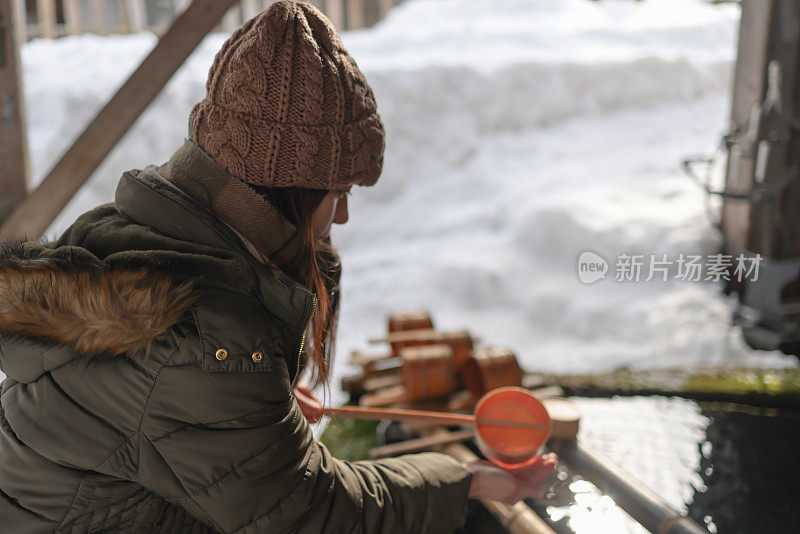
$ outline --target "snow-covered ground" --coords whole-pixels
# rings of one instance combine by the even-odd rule
[[[681,157],[713,151],[727,125],[739,11],[736,5],[711,5],[700,0],[591,1],[585,0],[409,0],[374,27],[341,36],[373,87],[388,134],[383,176],[373,188],[357,188],[350,202],[350,221],[333,232],[344,261],[342,314],[333,386],[335,397],[348,353],[386,330],[386,316],[393,310],[428,308],[439,328],[468,328],[484,342],[513,346],[527,369],[553,371],[605,370],[621,365],[640,367],[701,364],[796,365],[793,358],[748,349],[729,323],[734,301],[721,296],[717,282],[617,282],[610,278],[587,286],[578,281],[575,262],[582,251],[591,249],[611,261],[619,254],[715,254],[720,238],[706,215],[704,195],[680,172]],[[156,43],[152,34],[108,37],[87,36],[29,43],[22,49],[34,180],[40,180],[88,121]],[[59,234],[80,212],[111,199],[121,171],[165,161],[183,141],[190,107],[203,96],[207,70],[226,35],[209,35],[51,228],[48,236]]]

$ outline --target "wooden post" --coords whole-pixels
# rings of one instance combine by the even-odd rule
[[[81,0],[64,0],[65,18],[67,33],[71,35],[79,35],[82,30],[82,6]]]
[[[344,6],[344,0],[326,0],[326,15],[338,33],[347,29],[344,26],[345,21]]]
[[[0,229],[0,239],[16,238],[22,235],[30,239],[38,239],[73,196],[97,168],[205,36],[219,21],[236,0],[195,0],[185,12],[177,18],[167,33],[160,39],[158,44],[126,82],[98,114],[38,187],[12,214]]]
[[[147,21],[147,17],[146,6],[143,0],[124,0],[124,6],[130,32],[136,33],[141,32],[146,30],[148,26]]]
[[[768,108],[762,118],[763,139],[760,139],[757,152],[757,163],[754,181],[762,187],[777,190],[800,161],[795,151],[791,150],[792,131],[782,114],[797,117],[796,97],[799,91],[797,63],[800,59],[800,0],[774,0],[768,55],[766,98]],[[798,244],[797,212],[800,207],[796,200],[788,205],[784,201],[793,196],[790,191],[780,190],[774,199],[768,198],[751,206],[749,237],[750,249],[772,259],[783,259],[795,257],[800,251]],[[800,136],[795,132],[794,140]]]
[[[757,111],[763,101],[765,89],[768,44],[773,0],[742,0],[742,14],[740,27],[737,59],[734,80],[731,122],[731,130],[738,132],[729,156],[726,180],[726,191],[733,193],[748,193],[752,190],[754,182],[755,162],[760,125],[760,116]],[[721,224],[726,240],[733,249],[726,252],[731,253],[748,249],[750,204],[746,201],[725,198],[723,202]]]
[[[365,24],[364,18],[364,0],[346,0],[347,14],[347,30],[353,30],[363,28]]]
[[[19,49],[27,40],[28,35],[27,14],[26,4],[25,0],[12,0],[10,7],[10,12],[13,13],[12,21],[15,26],[14,31]]]
[[[795,236],[800,236],[800,183],[796,180],[786,190],[781,206],[782,212],[786,218],[786,225]],[[791,106],[791,113],[797,119],[800,115],[800,68],[798,64],[799,60],[796,54],[793,65],[794,69],[793,81],[789,76],[784,76],[784,82],[794,84],[790,87],[787,86],[783,104]],[[786,168],[800,170],[800,124],[796,124],[797,128],[787,146],[787,155]],[[795,0],[796,4],[792,16],[787,18],[784,32],[793,25],[797,27],[800,22],[800,1]],[[783,257],[796,255],[800,253],[797,249],[784,252]],[[800,36],[795,42],[795,53],[800,55]],[[797,241],[794,246],[798,246]]]
[[[11,0],[0,0],[0,221],[1,223],[27,194],[29,174],[24,97],[22,88],[18,32],[21,26],[18,22],[26,13],[18,11],[20,4]]]
[[[90,13],[91,27],[91,31],[99,35],[105,35],[108,33],[107,6],[106,0],[89,0],[88,6]]]
[[[39,36],[45,38],[53,39],[57,36],[56,25],[56,17],[55,0],[37,0],[36,4],[37,8],[38,24]]]

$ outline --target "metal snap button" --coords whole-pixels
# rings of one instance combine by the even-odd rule
[[[263,359],[263,353],[260,351],[257,351],[253,352],[252,357],[253,362],[258,363],[260,363]]]
[[[228,352],[225,348],[221,348],[216,351],[215,355],[218,360],[221,361],[225,360],[228,356]]]

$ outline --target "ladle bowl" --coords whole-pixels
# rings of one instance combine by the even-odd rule
[[[494,389],[483,395],[477,403],[474,410],[475,421],[475,439],[477,445],[486,458],[503,468],[514,469],[532,464],[541,453],[544,446],[551,433],[552,425],[548,412],[542,403],[525,388],[508,386]],[[516,426],[502,426],[495,424],[486,424],[482,422],[487,420],[511,421],[523,424]]]

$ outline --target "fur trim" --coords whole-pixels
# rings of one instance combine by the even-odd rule
[[[192,282],[178,283],[168,273],[103,267],[102,263],[72,262],[71,257],[24,258],[21,243],[3,243],[0,247],[0,331],[16,336],[31,336],[71,346],[78,352],[90,354],[130,354],[149,349],[151,343],[164,335],[197,301]]]

